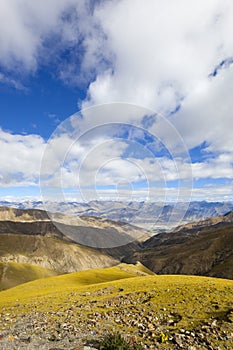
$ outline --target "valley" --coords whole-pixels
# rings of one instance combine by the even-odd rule
[[[38,209],[24,209],[0,207],[0,347],[5,350],[20,349],[38,349],[46,350],[63,349],[74,350],[101,349],[101,343],[108,334],[120,334],[133,349],[169,349],[231,349],[233,345],[233,306],[232,302],[233,290],[233,213],[229,212],[219,216],[215,216],[196,222],[183,224],[169,232],[161,232],[153,236],[148,231],[129,224],[100,217],[81,216],[72,218],[61,213],[53,214],[57,221],[52,221],[45,211]],[[122,236],[131,238],[122,246],[88,247],[78,242],[74,234],[90,234],[90,229],[97,234],[91,242],[110,235],[108,243],[122,242]],[[57,228],[64,227],[68,228],[72,227],[72,235],[66,235]],[[112,234],[121,238],[112,238]]]

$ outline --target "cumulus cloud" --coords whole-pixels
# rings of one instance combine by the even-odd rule
[[[209,144],[209,150],[224,151],[232,147],[230,132],[232,125],[231,113],[232,109],[232,73],[233,69],[230,63],[233,56],[233,43],[231,37],[233,29],[233,4],[229,1],[202,1],[189,2],[181,0],[175,2],[169,1],[160,2],[151,0],[147,1],[146,5],[140,0],[124,0],[103,3],[96,9],[95,14],[102,26],[107,38],[107,47],[111,49],[114,55],[111,68],[98,75],[94,81],[89,85],[88,98],[82,106],[104,103],[111,101],[121,101],[133,103],[148,107],[167,116],[179,106],[180,111],[169,119],[174,123],[189,148],[195,147],[205,141]],[[230,64],[220,65],[225,61]],[[211,75],[215,71],[215,76]]]
[[[52,64],[57,74],[57,77],[63,80],[67,84],[72,84],[79,85],[81,79],[86,80],[90,79],[97,70],[101,72],[101,67],[106,67],[107,59],[103,60],[100,48],[104,39],[104,35],[100,27],[97,25],[96,20],[92,15],[93,11],[93,2],[90,0],[50,0],[46,1],[14,0],[2,0],[0,3],[0,65],[9,72],[22,76],[27,72],[33,73],[40,67]],[[68,56],[64,55],[62,61],[59,56],[65,52],[69,52]],[[105,50],[105,57],[107,57],[107,50]]]
[[[232,45],[231,34],[232,24],[231,17],[233,6],[229,1],[209,0],[204,3],[199,0],[191,3],[184,0],[180,0],[175,3],[171,1],[162,2],[150,0],[145,3],[140,0],[124,0],[119,1],[103,2],[101,6],[96,8],[95,14],[102,26],[107,38],[107,47],[112,49],[114,56],[111,69],[98,76],[94,82],[90,85],[89,92],[90,103],[96,104],[114,100],[118,100],[136,103],[159,110],[165,111],[174,108],[178,101],[187,95],[200,80],[208,75],[220,61],[232,55]]]
[[[206,148],[206,152],[232,152],[233,150],[232,136],[233,120],[232,116],[233,104],[232,96],[233,86],[233,66],[230,67],[219,72],[215,77],[209,78],[207,77],[198,83],[197,85],[190,94],[183,102],[182,107],[173,120],[179,131],[181,132],[188,147],[192,148],[200,144],[205,141],[207,145]]]
[[[50,179],[50,184],[67,188],[78,185],[82,187],[116,185],[121,182],[139,183],[143,182],[147,185],[153,187],[156,182],[162,182],[165,184],[170,181],[190,179],[190,163],[181,158],[175,157],[170,159],[166,157],[157,157],[151,154],[150,158],[143,156],[142,150],[144,146],[132,140],[115,139],[106,135],[101,138],[99,136],[90,139],[78,140],[65,133],[51,139],[49,144],[44,141],[39,135],[15,135],[7,131],[0,130],[0,142],[1,152],[0,157],[1,165],[1,186],[24,185],[37,185],[40,175]],[[207,162],[200,162],[191,164],[192,170],[192,176],[197,179],[208,178],[232,178],[232,167],[233,159],[232,152],[228,154],[222,154]],[[127,151],[133,146],[135,154],[134,158]],[[140,158],[136,153],[138,147],[140,150]],[[144,155],[150,154],[146,148]],[[41,169],[41,161],[43,158],[43,163]]]
[[[106,35],[106,46],[111,49],[114,59],[110,68],[99,74],[89,87],[87,100],[82,105],[86,106],[113,101],[123,101],[143,105],[163,114],[172,122],[189,150],[205,143],[205,159],[192,166],[194,178],[232,178],[232,131],[233,124],[232,113],[233,107],[232,103],[233,45],[231,34],[233,30],[233,5],[231,1],[202,1],[189,2],[181,0],[175,2],[169,1],[147,1],[146,5],[139,0],[109,1],[96,8],[95,15],[99,20]],[[165,127],[163,133],[168,147],[172,149],[177,146],[174,138],[169,137],[169,132]],[[151,132],[157,130],[152,125]]]
[[[75,135],[59,133],[47,148],[52,147],[48,154],[42,170],[42,176],[50,173],[52,168],[55,175],[60,178],[60,169],[62,165],[63,184],[66,188],[77,182],[77,167],[82,169],[86,184],[91,185],[96,181],[97,185],[116,183],[127,178],[133,181],[141,181],[142,172],[149,181],[173,181],[190,178],[190,165],[188,157],[181,158],[179,145],[190,150],[203,144],[205,158],[191,165],[194,178],[232,178],[232,155],[233,151],[232,134],[233,120],[232,116],[233,48],[232,34],[233,30],[233,5],[231,0],[186,1],[124,0],[99,1],[79,0],[48,0],[44,2],[25,0],[2,0],[0,4],[0,66],[13,75],[0,74],[0,81],[19,89],[23,89],[23,85],[13,76],[14,72],[33,72],[43,65],[55,63],[58,77],[68,84],[79,85],[84,79],[88,85],[87,98],[80,104],[83,108],[110,102],[123,102],[144,106],[164,115],[170,123],[155,123],[156,113],[146,115],[131,106],[122,113],[121,107],[109,105],[104,114],[96,109],[94,117],[88,109],[82,111],[82,119],[69,121],[80,132],[93,128],[92,142],[84,137],[79,143],[72,144]],[[1,131],[2,161],[1,182],[5,185],[11,182],[20,183],[36,183],[38,178],[40,158],[46,143],[37,135],[20,136]],[[175,163],[168,156],[160,157],[159,162],[153,163],[154,159],[147,155],[134,157],[126,151],[129,145],[123,141],[109,145],[112,135],[102,138],[104,130],[99,130],[98,126],[113,121],[123,123],[132,123],[145,128],[158,138],[157,148],[162,143],[167,147],[168,151],[177,157]],[[138,136],[127,134],[129,142],[144,137],[138,130]],[[68,49],[69,53],[62,61],[58,55]],[[120,127],[118,137],[123,132]],[[91,153],[94,144],[95,153]],[[21,158],[16,156],[20,152]]]
[[[4,131],[0,128],[0,150],[1,148],[0,157],[1,168],[0,177],[0,183],[2,187],[13,186],[21,186],[38,185],[38,181],[40,170],[40,164],[43,153],[44,152],[45,144],[44,140],[38,135],[15,135],[9,132]]]
[[[37,65],[37,57],[42,47],[44,36],[47,35],[56,29],[57,22],[61,14],[66,9],[65,1],[58,0],[58,1],[51,0],[44,2],[33,2],[26,0],[16,1],[18,0],[10,0],[12,1],[3,0],[0,4],[0,18],[1,28],[0,32],[1,46],[1,55],[0,59],[2,64],[10,70],[18,65],[23,65],[27,69],[35,69]],[[69,1],[67,3],[69,6]]]

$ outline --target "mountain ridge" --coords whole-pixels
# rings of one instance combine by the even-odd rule
[[[67,273],[91,268],[112,266],[117,264],[121,261],[128,263],[140,262],[155,273],[162,274],[206,275],[233,279],[233,212],[229,212],[223,215],[195,223],[191,223],[177,227],[172,231],[160,233],[140,241],[134,240],[122,246],[100,248],[88,247],[74,241],[60,232],[53,222],[48,220],[47,213],[40,210],[26,210],[6,208],[0,210],[0,263],[26,263],[53,270]],[[120,243],[124,243],[121,234],[125,229],[126,235],[128,229],[133,230],[138,229],[126,223],[121,223],[103,218],[87,217],[72,218],[72,221],[74,233],[96,235],[104,241],[109,234],[119,234]],[[71,218],[62,214],[56,214],[64,233],[64,220]],[[4,221],[5,218],[13,218],[13,221]],[[139,234],[147,232],[139,229]],[[70,230],[69,224],[65,228]]]
[[[164,203],[144,201],[139,202],[135,201],[128,202],[116,201],[100,201],[94,200],[86,203],[80,203],[75,201],[56,203],[47,203],[44,208],[43,202],[39,201],[26,201],[22,203],[14,202],[1,201],[0,205],[4,205],[10,207],[17,207],[23,209],[28,209],[32,208],[42,209],[49,208],[50,213],[69,213],[76,216],[93,216],[105,218],[111,220],[116,220],[128,223],[158,232],[166,230],[184,223],[203,220],[213,216],[223,215],[229,211],[233,210],[233,202],[218,202],[192,201],[189,203]],[[169,225],[167,224],[172,214],[174,220]],[[177,217],[178,222],[174,222]],[[181,216],[182,222],[179,221]]]
[[[184,225],[168,233],[161,233],[150,238],[146,241],[138,251],[131,254],[123,259],[125,262],[132,263],[139,260],[150,269],[156,273],[161,274],[175,274],[202,275],[225,278],[233,279],[233,212],[230,212],[225,215],[207,220],[197,223]]]

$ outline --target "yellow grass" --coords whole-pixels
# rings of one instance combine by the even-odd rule
[[[120,295],[130,295],[132,300],[138,303],[145,297],[150,299],[149,303],[145,302],[145,312],[149,310],[158,313],[165,309],[167,313],[179,314],[182,318],[179,322],[179,327],[196,324],[211,317],[216,317],[222,314],[232,306],[233,286],[233,281],[206,277],[173,275],[163,276],[154,275],[138,276],[138,272],[143,269],[142,266],[138,266],[122,264],[121,265],[109,268],[88,270],[70,274],[42,279],[23,284],[5,291],[0,292],[0,313],[2,307],[5,310],[13,310],[17,313],[24,312],[28,312],[34,307],[38,310],[55,313],[59,310],[64,310],[74,303],[78,300],[84,303],[91,301],[95,301],[95,306],[96,310],[100,310],[104,309],[104,304],[106,300],[111,299]]]

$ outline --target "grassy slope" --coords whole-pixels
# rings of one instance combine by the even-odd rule
[[[97,328],[111,331],[119,329],[128,334],[138,334],[138,328],[131,323],[135,320],[140,320],[141,315],[153,315],[152,320],[156,317],[162,325],[160,329],[166,332],[176,332],[183,328],[192,330],[194,327],[198,327],[207,322],[211,323],[214,318],[223,319],[232,307],[233,281],[206,277],[174,275],[162,276],[146,274],[144,267],[139,264],[137,266],[122,264],[111,268],[90,270],[38,280],[31,282],[0,292],[0,320],[6,314],[21,318],[35,310],[42,320],[46,317],[47,321],[53,324],[67,318],[70,309],[73,319],[69,322],[84,323],[94,319],[97,313],[108,315],[107,319],[100,320]],[[123,315],[124,326],[117,324],[119,313]],[[175,324],[167,324],[168,319],[175,319]],[[7,329],[7,322],[4,318],[4,328]],[[227,346],[233,345],[232,341],[228,340]],[[231,324],[226,323],[227,327],[232,327]]]
[[[153,294],[154,306],[159,309],[163,308],[175,310],[181,314],[183,322],[189,318],[195,321],[207,318],[212,312],[216,314],[215,309],[213,305],[218,304],[218,314],[232,304],[233,281],[206,277],[174,275],[165,276],[150,275],[138,276],[139,271],[143,271],[143,266],[137,266],[122,264],[121,265],[109,268],[88,270],[75,273],[42,279],[26,283],[10,289],[0,292],[0,307],[13,307],[17,303],[19,312],[28,308],[31,309],[32,302],[38,308],[43,310],[52,309],[56,312],[57,305],[65,307],[73,302],[77,299],[77,294],[85,301],[84,291],[96,294],[97,291],[111,288],[111,298],[119,294],[119,289],[122,289],[122,294],[135,293],[135,299],[140,293],[147,292]]]
[[[59,272],[58,272],[41,267],[25,263],[17,263],[13,262],[3,263],[0,262],[0,290],[8,289],[17,285],[21,284],[38,279],[59,275]]]
[[[99,269],[92,269],[54,277],[48,278],[43,278],[39,280],[26,283],[8,290],[0,292],[0,306],[6,302],[10,301],[14,301],[16,299],[23,301],[30,302],[31,298],[36,299],[37,297],[49,295],[55,297],[57,294],[60,297],[65,294],[73,290],[79,290],[80,288],[107,282],[115,281],[122,279],[131,278],[137,276],[140,269],[139,269],[133,265],[120,264],[122,265],[114,267],[109,268]]]

